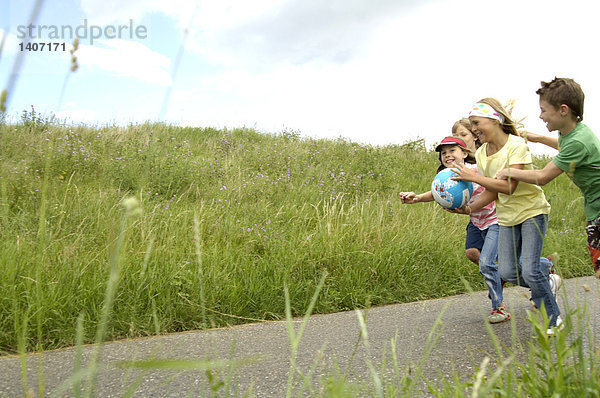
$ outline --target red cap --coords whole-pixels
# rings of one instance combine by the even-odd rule
[[[468,150],[464,141],[459,138],[448,136],[449,137],[445,137],[436,147],[435,149],[438,153],[439,152],[441,151],[441,147],[445,145],[458,145],[465,150]]]

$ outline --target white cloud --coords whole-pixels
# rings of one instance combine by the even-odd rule
[[[102,40],[93,46],[81,45],[76,54],[79,60],[80,65],[84,68],[91,67],[96,67],[113,73],[118,76],[129,77],[155,84],[166,86],[171,84],[170,70],[171,62],[169,58],[163,55],[153,51],[144,45],[138,42],[116,39]]]
[[[191,28],[184,62],[193,62],[199,54],[204,65],[211,65],[194,76],[180,72],[169,106],[169,117],[180,122],[224,126],[254,125],[272,131],[288,126],[316,136],[344,136],[360,142],[394,143],[425,136],[430,144],[447,135],[453,122],[464,115],[471,103],[485,96],[494,96],[502,101],[517,98],[516,115],[528,116],[527,124],[530,129],[543,132],[544,127],[538,120],[537,89],[540,80],[552,79],[555,75],[573,77],[581,83],[586,93],[586,119],[591,125],[599,111],[594,95],[600,85],[597,79],[594,40],[600,33],[595,21],[598,5],[582,0],[573,0],[567,8],[560,0],[505,1],[501,5],[471,0],[431,0],[427,2],[380,0],[321,1],[317,0],[260,0],[249,2],[234,0],[199,2],[184,0],[166,2],[137,0],[108,7],[96,0],[82,0],[88,13],[111,9],[106,17],[127,19],[160,12],[173,18],[179,28]],[[577,24],[577,31],[560,27]]]
[[[94,125],[100,120],[101,115],[96,112],[92,110],[84,109],[74,109],[70,110],[65,110],[57,112],[54,114],[59,121],[63,122],[79,124],[83,124]],[[71,103],[68,107],[76,106],[75,104]]]
[[[346,63],[361,56],[373,33],[379,24],[415,9],[419,3],[413,0],[400,2],[391,0],[368,1],[362,0],[331,1],[309,0],[270,1],[265,0],[251,11],[237,1],[230,1],[221,6],[199,10],[193,27],[188,49],[201,54],[206,58],[214,62],[229,66],[242,67],[264,71],[280,63],[302,64],[312,62],[323,63]]]
[[[424,3],[413,0],[398,1],[394,0],[329,0],[257,0],[250,2],[243,0],[228,0],[205,2],[190,0],[174,0],[167,2],[155,0],[134,0],[127,2],[116,0],[81,0],[81,6],[91,23],[122,21],[140,19],[154,12],[159,12],[172,17],[180,29],[189,29],[188,51],[198,52],[212,62],[250,66],[268,69],[270,64],[284,62],[299,64],[315,61],[342,63],[347,62],[360,54],[375,28],[385,21],[407,12]]]
[[[209,41],[199,32],[198,41],[215,54],[225,53],[235,57],[243,64],[262,63],[268,68],[268,64],[283,62],[302,64],[313,61],[341,63],[345,63],[359,56],[375,28],[392,15],[397,16],[410,7],[414,7],[416,2],[381,1],[371,2],[360,0],[333,1],[325,2],[318,0],[284,2],[273,8],[266,10],[261,15],[251,14],[246,18],[238,20],[236,24],[216,27],[210,31]]]
[[[211,3],[223,4],[219,1],[207,2],[202,2],[195,0],[171,0],[167,1],[159,0],[130,0],[126,1],[118,0],[79,0],[81,9],[82,9],[87,19],[96,24],[106,24],[127,22],[128,20],[140,21],[145,17],[154,13],[160,13],[172,17],[177,24],[181,28],[187,27],[191,17],[201,9],[211,7]]]
[[[124,22],[130,20],[139,20],[152,10],[157,9],[160,5],[160,1],[154,0],[130,0],[126,1],[118,0],[80,0],[80,7],[91,24],[96,24],[101,25],[118,22]]]

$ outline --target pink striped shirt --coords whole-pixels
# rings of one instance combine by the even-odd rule
[[[473,212],[470,216],[470,220],[475,226],[481,230],[487,229],[491,225],[498,223],[498,220],[496,215],[496,211],[495,200],[478,211]],[[482,186],[473,182],[473,193],[471,198],[468,203],[469,205],[473,203],[481,193],[485,191],[485,188]],[[465,163],[465,167],[466,166],[477,171],[477,166],[474,164]]]

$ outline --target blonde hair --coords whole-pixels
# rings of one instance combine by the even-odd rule
[[[461,119],[455,122],[453,126],[451,131],[453,136],[455,135],[457,130],[459,126],[463,126],[464,127],[470,131],[472,130],[472,127],[469,119],[467,118],[461,118]]]
[[[509,102],[507,106],[511,111],[507,111],[498,100],[494,98],[488,97],[480,100],[477,102],[486,104],[490,106],[500,114],[501,114],[504,120],[500,125],[500,126],[505,133],[514,135],[519,136],[517,129],[517,123],[512,119],[511,115],[514,105],[514,101]]]
[[[451,130],[451,134],[452,136],[456,136],[458,128],[461,126],[465,128],[472,134],[474,139],[475,147],[478,148],[481,146],[481,142],[479,140],[478,136],[472,132],[472,126],[470,120],[467,118],[462,118],[457,121],[453,125]]]

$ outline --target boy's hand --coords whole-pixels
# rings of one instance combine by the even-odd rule
[[[475,180],[477,174],[476,171],[472,169],[467,167],[464,165],[456,164],[451,170],[458,174],[458,177],[451,177],[452,181],[453,180],[476,181]]]
[[[418,195],[417,195],[413,192],[400,192],[400,196],[402,203],[407,204],[413,204],[418,202]]]
[[[498,179],[508,180],[510,175],[510,172],[508,168],[501,170],[496,173],[495,178]]]
[[[527,142],[539,142],[539,139],[540,135],[535,133],[529,132],[525,130],[518,130],[517,132],[519,136],[525,140]]]

